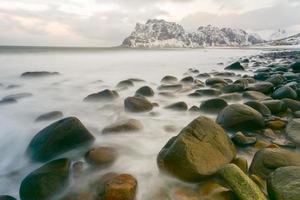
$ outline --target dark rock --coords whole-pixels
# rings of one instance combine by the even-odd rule
[[[297,145],[300,146],[300,119],[298,118],[295,119],[292,119],[288,124],[286,128],[286,129],[285,133],[286,131],[287,138],[288,138]]]
[[[63,117],[63,113],[60,111],[53,111],[51,112],[50,112],[43,114],[38,117],[37,117],[35,121],[41,121],[54,120],[60,118],[62,118]]]
[[[188,181],[197,181],[202,178],[209,176],[215,173],[224,165],[232,161],[236,154],[236,151],[234,146],[230,139],[221,127],[212,120],[205,117],[199,117],[193,121],[179,133],[179,135],[170,139],[160,152],[157,159],[158,165],[161,170],[180,179]]]
[[[291,68],[293,72],[298,73],[300,72],[300,62],[296,62],[292,64],[291,63],[290,68]]]
[[[243,70],[244,72],[245,68],[239,63],[241,62],[236,62],[234,63],[233,63],[225,68],[225,70]]]
[[[66,152],[91,143],[94,141],[94,137],[84,126],[77,118],[73,117],[68,117],[53,123],[36,134],[31,141],[27,149],[27,152],[31,159],[38,161],[47,161],[61,154]]]
[[[69,178],[70,163],[72,163],[67,159],[58,159],[60,160],[55,160],[48,163],[39,168],[28,175],[24,179],[21,184],[20,191],[20,196],[21,200],[36,200],[49,199],[58,194],[64,190],[68,184]]]
[[[218,98],[213,98],[215,99],[211,99],[203,101],[200,106],[200,111],[202,111],[212,113],[217,113],[221,111],[223,109],[228,105],[226,101],[224,99]]]
[[[118,153],[115,148],[109,147],[100,147],[92,149],[86,153],[85,158],[88,163],[94,166],[101,167],[105,167],[109,166],[114,163],[115,160],[117,159]]]
[[[136,95],[139,95],[149,97],[154,96],[154,92],[151,87],[147,86],[144,86],[140,88],[136,91]]]
[[[176,97],[176,95],[174,93],[170,92],[166,92],[168,91],[164,92],[159,92],[158,94],[162,96],[172,98]]]
[[[249,101],[244,104],[251,107],[260,113],[265,117],[267,117],[271,116],[271,112],[269,108],[263,104],[257,101]]]
[[[117,87],[123,88],[126,87],[124,88],[129,87],[133,87],[134,85],[133,81],[131,80],[122,80],[124,81],[120,81],[117,85]]]
[[[229,84],[231,85],[227,85],[225,86],[221,89],[223,93],[229,93],[238,92],[242,92],[246,89],[245,88],[242,84]]]
[[[238,132],[233,136],[232,141],[238,146],[244,147],[255,144],[256,140],[256,138],[255,137],[251,137],[245,136],[242,132]]]
[[[231,130],[249,130],[260,129],[264,128],[265,125],[263,116],[258,112],[254,109],[246,105],[238,104],[231,104],[223,109],[218,115],[218,116],[216,120],[218,124],[220,124],[223,128]]]
[[[262,103],[269,108],[272,114],[278,114],[278,113],[286,111],[287,108],[285,104],[282,100],[265,100],[260,103]]]
[[[189,77],[184,77],[183,80],[182,78],[180,82],[185,83],[193,83],[194,82],[194,78],[191,76],[187,76]]]
[[[275,74],[277,75],[272,75],[271,77],[266,80],[266,82],[270,82],[271,83],[275,86],[277,86],[281,84],[285,81],[285,79],[283,75]]]
[[[231,72],[227,72],[229,71],[225,72],[218,72],[214,74],[214,76],[229,77],[234,77],[235,75],[235,73]]]
[[[224,94],[220,96],[219,97],[219,98],[229,101],[238,101],[242,100],[242,95],[238,93],[226,93],[228,94]]]
[[[7,195],[0,195],[0,200],[16,200],[14,197]]]
[[[188,109],[190,110],[188,111],[195,112],[199,112],[200,111],[199,107],[198,107],[194,105]]]
[[[161,79],[162,84],[163,83],[173,83],[178,81],[178,79],[174,76],[168,75],[164,77]]]
[[[274,86],[272,83],[268,82],[259,82],[261,83],[257,83],[253,85],[248,86],[248,88],[245,88],[250,91],[255,91],[260,92],[265,94],[269,94],[269,93],[273,92]]]
[[[31,93],[17,93],[15,94],[9,95],[2,98],[2,100],[5,100],[3,101],[13,99],[18,100],[24,98],[30,97],[33,96]]]
[[[141,122],[135,119],[128,119],[130,120],[125,120],[117,122],[109,126],[104,128],[102,131],[103,134],[112,133],[132,132],[135,132],[143,129],[143,126]]]
[[[200,96],[219,96],[221,93],[221,91],[217,89],[198,89],[200,90],[196,90],[195,93],[196,93]]]
[[[254,91],[247,91],[243,93],[243,97],[250,100],[264,100],[270,98],[264,94],[260,92]]]
[[[227,83],[224,79],[220,78],[210,78],[206,79],[205,83],[207,86],[211,86],[215,84],[227,84]]]
[[[8,98],[0,100],[0,105],[4,105],[9,104],[17,103],[17,100],[13,98]]]
[[[180,84],[162,84],[164,85],[160,85],[158,88],[158,90],[179,90],[183,88],[184,87]]]
[[[254,83],[257,81],[255,79],[251,78],[242,78],[240,79],[239,79],[235,81],[234,80],[234,84],[241,84],[245,86],[248,86],[246,85]]]
[[[189,108],[188,107],[186,103],[181,101],[182,102],[177,102],[167,106],[164,108],[178,111],[185,111]]]
[[[57,72],[40,71],[33,71],[31,72],[26,72],[22,74],[21,73],[21,77],[26,78],[31,78],[44,77],[48,76],[59,75],[59,73]]]
[[[300,111],[300,101],[286,98],[282,99],[282,100],[286,106],[294,112]]]
[[[263,81],[267,80],[270,76],[269,72],[257,72],[259,73],[255,73],[254,78],[256,80]]]
[[[140,97],[127,97],[124,102],[125,109],[126,111],[135,112],[147,112],[152,110],[153,109],[153,105],[147,99]]]
[[[206,73],[203,73],[199,74],[195,77],[200,78],[207,78],[211,76],[210,74]]]
[[[267,187],[270,200],[299,200],[300,194],[300,167],[292,166],[288,166],[290,167],[282,167],[276,170],[272,173],[270,175],[267,180]]]
[[[276,99],[281,99],[286,98],[293,99],[297,99],[297,93],[291,88],[287,86],[283,86],[281,87],[277,89],[276,89],[272,95],[273,98]]]
[[[261,150],[260,150],[255,154],[250,167],[250,172],[264,179],[266,179],[270,173],[280,167],[291,166],[300,166],[300,154],[290,151],[279,148],[265,148]]]
[[[106,100],[108,101],[113,100],[119,97],[119,95],[116,91],[107,89],[104,90],[97,93],[91,94],[86,97],[85,97],[84,101],[99,101]]]

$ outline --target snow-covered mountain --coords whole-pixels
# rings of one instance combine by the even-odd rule
[[[134,31],[123,41],[122,46],[135,48],[138,47],[144,47],[148,48],[153,47],[190,47],[221,46],[244,46],[256,44],[264,42],[259,36],[254,34],[250,34],[243,30],[239,29],[225,28],[221,28],[215,27],[211,25],[199,27],[196,31],[190,33],[186,32],[182,26],[173,22],[168,22],[164,20],[151,19],[144,24],[137,23]]]
[[[270,34],[270,37],[269,35],[268,40],[272,41],[273,40],[277,40],[289,37],[290,35],[286,30],[282,29],[279,29]]]
[[[282,39],[276,40],[270,42],[272,46],[273,45],[276,45],[274,46],[281,45],[300,45],[300,33],[297,34],[289,37],[287,37]]]

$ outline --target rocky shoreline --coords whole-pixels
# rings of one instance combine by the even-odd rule
[[[133,96],[125,97],[123,106],[126,113],[155,114],[154,109],[161,107],[160,102],[151,102],[151,96],[158,95],[164,98],[173,98],[175,102],[163,108],[179,113],[183,112],[200,113],[197,117],[164,145],[157,156],[157,165],[161,175],[179,180],[177,184],[168,182],[148,199],[169,200],[235,200],[298,200],[300,195],[300,84],[300,52],[288,51],[268,53],[242,59],[226,67],[224,71],[201,73],[195,68],[191,68],[180,78],[170,75],[163,76],[157,90],[146,85],[137,89]],[[139,183],[134,174],[107,172],[117,159],[120,152],[116,147],[95,145],[95,136],[75,117],[64,117],[61,111],[53,111],[39,116],[35,121],[59,119],[37,133],[28,145],[26,155],[33,161],[43,165],[27,175],[20,185],[20,200],[40,200],[47,199],[70,200],[135,200]],[[88,95],[82,100],[86,103],[114,101],[120,97],[118,91],[133,87],[136,82],[144,82],[139,79],[128,79],[119,82],[114,90],[107,89]],[[113,123],[102,130],[102,134],[115,134],[134,133],[144,128],[142,121],[132,118]],[[22,78],[41,78],[55,75],[59,76],[59,72],[46,72],[26,72],[21,75]],[[175,101],[178,93],[185,94],[197,103],[199,98],[206,97],[200,104],[189,106],[185,101]],[[0,99],[0,104],[17,103],[18,99],[27,97],[31,94],[17,94]],[[85,175],[105,169],[106,173],[89,178],[87,187],[80,184]],[[16,198],[0,194],[0,200],[8,200]],[[254,155],[251,163],[244,155]],[[76,160],[70,153],[77,154]],[[172,132],[174,127],[167,127]],[[69,184],[74,181],[78,184]]]

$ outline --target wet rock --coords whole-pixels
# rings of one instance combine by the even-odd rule
[[[102,130],[102,132],[103,134],[112,133],[132,132],[134,132],[139,131],[143,129],[143,124],[139,121],[135,119],[127,119],[129,120],[124,120],[114,123],[113,124],[106,127]]]
[[[275,90],[273,94],[272,95],[273,98],[276,99],[281,99],[286,98],[293,99],[297,99],[297,95],[296,91],[295,91],[291,88],[288,86],[283,86]]]
[[[286,131],[287,138],[288,138],[297,145],[300,146],[300,119],[298,118],[295,119],[292,119],[288,124],[286,128],[286,129],[285,133]]]
[[[250,91],[255,91],[260,92],[265,94],[269,94],[269,93],[273,92],[274,86],[272,83],[268,82],[261,82],[257,83],[253,85],[249,85],[248,88],[245,88]]]
[[[97,93],[91,94],[84,98],[84,101],[96,101],[109,100],[113,100],[119,97],[119,95],[116,91],[107,89],[104,90]]]
[[[290,66],[290,67],[294,73],[300,73],[300,62],[294,62],[296,63],[292,63]]]
[[[272,75],[271,77],[266,80],[266,82],[270,82],[271,83],[275,86],[277,86],[283,83],[285,80],[284,76],[279,74],[275,74],[277,75]]]
[[[40,121],[55,120],[63,117],[63,113],[60,111],[53,111],[51,112],[50,112],[43,114],[38,117],[37,117],[35,121]]]
[[[293,143],[284,139],[277,139],[279,138],[272,140],[272,143],[281,147],[288,148],[296,148],[296,145]]]
[[[125,110],[131,112],[147,112],[152,110],[153,108],[153,104],[146,99],[141,97],[127,97],[124,102]]]
[[[183,80],[182,78],[180,82],[188,84],[186,83],[189,83],[190,84],[194,82],[194,78],[191,76],[186,76],[188,77],[184,77]]]
[[[217,84],[227,84],[227,83],[224,79],[220,78],[210,78],[206,79],[205,83],[207,86],[211,86]]]
[[[273,119],[268,121],[267,120],[266,127],[273,129],[271,130],[280,130],[285,128],[286,124],[286,122],[282,120],[278,119]]]
[[[238,132],[232,137],[232,141],[238,146],[244,147],[255,144],[256,143],[256,139],[255,137],[251,137],[245,136],[242,132]]]
[[[102,167],[106,167],[109,166],[114,163],[114,162],[117,158],[118,154],[115,148],[111,147],[100,147],[92,149],[86,153],[85,158],[88,163],[94,166]]]
[[[7,86],[6,89],[8,89],[8,90],[17,88],[21,87],[21,85],[15,84],[11,84]]]
[[[179,90],[183,88],[182,84],[162,84],[164,85],[160,85],[158,88],[158,90]]]
[[[222,126],[223,128],[231,130],[249,130],[260,129],[264,128],[264,119],[262,115],[258,112],[252,108],[246,105],[238,104],[231,104],[223,109],[218,115],[216,122]]]
[[[174,93],[170,92],[159,92],[158,94],[165,97],[172,98],[176,97],[176,95]]]
[[[194,105],[188,109],[190,110],[188,111],[193,112],[199,112],[200,110],[200,108]]]
[[[246,69],[239,63],[241,62],[236,62],[234,63],[233,63],[225,68],[225,70],[240,70],[244,71]]]
[[[28,175],[24,179],[21,184],[20,191],[20,196],[21,200],[34,200],[49,199],[58,194],[64,190],[68,184],[69,178],[70,161],[67,159],[58,159],[60,160],[55,160],[48,163],[39,168]]]
[[[200,96],[219,96],[221,93],[221,91],[217,89],[201,89],[197,90],[194,92]]]
[[[82,161],[77,161],[72,164],[72,168],[73,176],[76,178],[80,177],[83,173],[84,171],[84,164],[86,164]]]
[[[167,106],[164,108],[178,111],[187,111],[188,109],[188,107],[186,103],[182,101],[178,102],[177,102]]]
[[[247,91],[243,93],[243,97],[250,100],[259,100],[257,101],[268,99],[270,98],[264,94],[260,92],[254,91]]]
[[[90,192],[86,191],[75,191],[77,192],[73,192],[69,194],[68,194],[59,200],[95,200],[95,199],[94,195]]]
[[[16,200],[14,197],[7,195],[0,195],[0,200]]]
[[[267,80],[270,76],[270,73],[268,72],[259,72],[254,74],[254,79],[256,80],[263,81]]]
[[[229,77],[234,77],[235,75],[235,73],[226,71],[227,72],[218,72],[214,74],[214,76]]]
[[[161,79],[162,84],[163,83],[173,83],[178,81],[177,77],[169,75],[166,76]]]
[[[21,74],[21,77],[26,78],[33,78],[44,77],[56,75],[59,75],[59,73],[57,72],[39,71],[33,71],[29,72],[25,72]]]
[[[221,95],[220,94],[219,98],[229,101],[238,101],[242,100],[242,95],[238,93],[229,93]]]
[[[206,182],[201,186],[198,196],[197,194],[197,196],[196,200],[199,200],[199,196],[206,200],[237,200],[237,198],[236,196],[230,189],[225,187],[221,185],[216,181],[211,180]],[[188,198],[187,200],[189,200]]]
[[[279,148],[265,148],[260,150],[255,154],[252,162],[249,169],[251,173],[256,175],[264,179],[266,179],[270,173],[280,167],[291,166],[300,166],[300,154],[290,151]]]
[[[241,157],[237,157],[231,162],[240,168],[243,172],[247,174],[248,170],[248,162],[246,158]]]
[[[17,100],[13,98],[9,98],[11,99],[8,98],[0,100],[0,105],[4,105],[9,104],[17,103]]]
[[[267,181],[267,187],[270,200],[298,200],[300,196],[300,167],[292,166],[288,167],[283,167],[276,170],[270,175]]]
[[[122,80],[124,81],[120,81],[117,85],[117,87],[122,88],[133,87],[134,85],[133,81],[131,80]]]
[[[287,107],[286,106],[282,100],[265,100],[261,102],[263,104],[269,108],[272,114],[278,114],[278,113],[286,111]]]
[[[137,181],[132,175],[128,174],[118,174],[120,175],[110,173],[101,177],[99,181],[97,183],[97,197],[102,200],[135,200],[136,193],[138,184]]]
[[[48,126],[40,131],[34,136],[29,145],[27,149],[27,152],[31,159],[35,161],[47,161],[61,154],[74,149],[78,148],[82,146],[91,144],[94,140],[93,136],[76,117],[68,117],[53,123]]]
[[[239,84],[229,84],[231,85],[227,85],[223,87],[222,87],[221,91],[224,93],[228,93],[239,92],[243,92],[245,89],[243,85]]]
[[[282,99],[282,100],[286,106],[294,112],[300,111],[300,101],[286,98]]]
[[[136,91],[136,93],[134,94],[143,96],[147,97],[151,97],[154,96],[154,92],[151,87],[147,86],[144,86],[140,88]]]
[[[271,116],[271,112],[269,108],[263,104],[257,101],[249,101],[244,104],[251,107],[260,113],[265,117]]]
[[[228,105],[226,101],[224,99],[218,98],[214,98],[212,99],[206,100],[201,103],[200,107],[200,111],[202,111],[212,113],[217,113],[221,111],[223,109]]]
[[[219,170],[223,165],[232,161],[236,154],[236,151],[234,146],[230,139],[221,127],[212,120],[205,117],[199,117],[193,121],[179,133],[179,135],[170,139],[160,152],[157,159],[158,165],[161,170],[180,179],[188,181],[196,181],[204,177],[210,176]]]
[[[267,200],[267,199],[258,186],[243,172],[240,168],[233,164],[226,164],[219,172],[220,175],[224,180],[231,188],[240,200]]]
[[[23,92],[25,93],[18,93],[10,95],[8,95],[2,98],[2,100],[5,100],[3,101],[13,99],[18,100],[24,98],[30,97],[33,96],[31,93],[27,93]]]
[[[207,78],[211,76],[209,73],[201,73],[196,76],[198,78]]]
[[[256,80],[252,78],[243,78],[239,79],[238,78],[235,82],[234,80],[234,84],[240,84],[246,86],[249,84],[257,82],[256,81]]]

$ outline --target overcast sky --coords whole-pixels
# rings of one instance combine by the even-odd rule
[[[147,19],[154,18],[163,19],[180,23],[188,30],[195,30],[198,26],[211,24],[219,26],[226,26],[236,28],[242,28],[254,32],[258,32],[266,35],[277,29],[285,29],[292,33],[296,33],[300,32],[300,0],[1,0],[0,7],[0,45],[41,45],[64,46],[108,46],[119,45],[126,36],[134,29],[136,22],[144,23]]]

